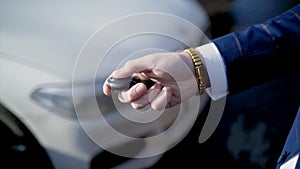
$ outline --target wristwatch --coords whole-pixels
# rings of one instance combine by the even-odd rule
[[[189,48],[184,50],[191,58],[193,62],[194,66],[194,70],[198,85],[199,94],[201,95],[204,94],[205,90],[207,87],[207,74],[205,66],[202,61],[199,55],[195,49],[193,48]]]

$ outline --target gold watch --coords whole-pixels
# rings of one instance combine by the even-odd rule
[[[188,48],[183,51],[190,55],[191,58],[193,62],[194,66],[195,75],[197,80],[199,93],[200,95],[204,94],[205,90],[207,87],[206,79],[207,79],[206,75],[207,75],[205,66],[204,65],[199,55],[195,50],[194,48]]]

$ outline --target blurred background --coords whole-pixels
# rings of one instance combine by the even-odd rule
[[[210,39],[219,37],[234,31],[242,31],[251,25],[265,21],[298,4],[300,0],[188,0],[176,1],[170,0],[118,1],[91,1],[86,3],[78,1],[36,1],[0,0],[0,135],[0,168],[16,168],[85,169],[111,168],[131,160],[108,152],[102,149],[91,140],[81,127],[74,112],[72,96],[72,75],[78,54],[88,38],[100,27],[121,16],[144,11],[168,12],[187,19],[200,28],[204,29]],[[266,60],[255,66],[256,70],[248,73],[255,60],[248,62],[243,62],[232,66],[228,71],[228,76],[232,90],[227,100],[224,114],[220,124],[211,138],[203,144],[198,144],[198,138],[209,108],[209,101],[204,108],[192,129],[181,142],[160,157],[141,160],[134,164],[143,168],[156,169],[186,166],[183,168],[216,168],[220,166],[233,169],[274,169],[298,107],[291,99],[299,99],[297,95],[293,98],[285,98],[286,102],[291,102],[290,107],[282,107],[275,102],[267,103],[254,101],[265,92],[272,92],[267,89],[257,93],[256,87],[269,83],[270,79],[274,79],[292,74],[294,70],[287,68],[279,74],[273,71],[274,65],[269,65]],[[110,112],[115,111],[111,100],[100,95],[100,101],[104,106],[105,111]],[[93,113],[87,113],[89,117],[85,120],[94,126]],[[163,25],[161,29],[172,30],[173,25]],[[86,102],[79,102],[84,106],[88,107],[88,99],[84,98]],[[110,65],[104,65],[107,73],[111,71]],[[127,52],[126,45],[117,52]],[[270,111],[269,106],[276,107],[276,112]],[[256,106],[262,108],[255,111],[249,111]],[[273,100],[281,100],[280,95],[276,95]],[[276,82],[270,81],[271,85],[276,89]],[[286,115],[282,116],[282,110],[288,111]],[[255,74],[255,79],[246,78]],[[170,49],[179,46],[175,43]],[[163,43],[154,41],[157,45]],[[99,133],[106,132],[104,128]]]

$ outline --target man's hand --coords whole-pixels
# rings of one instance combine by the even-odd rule
[[[153,86],[147,90],[146,84],[138,83],[127,90],[119,92],[119,100],[124,103],[131,103],[131,106],[136,109],[142,108],[150,104],[153,109],[157,110],[172,107],[186,100],[197,93],[198,91],[197,83],[194,74],[193,64],[189,55],[184,52],[170,52],[168,53],[159,53],[147,55],[143,57],[126,62],[124,66],[119,69],[114,71],[107,79],[106,82],[110,77],[119,78],[123,78],[133,76],[135,76],[143,80],[150,79],[156,83]],[[110,96],[113,92],[105,82],[103,89],[104,94]]]

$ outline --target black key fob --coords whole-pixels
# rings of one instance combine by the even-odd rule
[[[112,77],[108,79],[107,84],[112,90],[127,90],[131,88],[134,85],[138,83],[143,83],[147,86],[147,90],[148,89],[155,84],[155,82],[149,79],[150,80],[142,80],[136,77],[119,78],[114,78]]]

